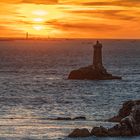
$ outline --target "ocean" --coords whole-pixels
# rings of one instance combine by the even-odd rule
[[[140,99],[140,40],[100,40],[103,45],[103,62],[106,69],[111,73],[115,75],[122,76],[122,80],[91,81],[87,80],[82,81],[78,80],[67,80],[68,76],[71,70],[77,69],[81,67],[87,66],[92,64],[93,52],[93,47],[92,47],[96,40],[88,39],[52,39],[48,40],[18,40],[0,41],[0,140],[61,140],[68,140],[67,135],[72,132],[73,129],[78,128],[87,128],[90,130],[95,126],[99,126],[101,125],[109,127],[115,124],[106,122],[105,120],[117,114],[121,106],[125,101],[130,100]],[[139,140],[140,137],[118,138],[101,138],[92,137],[88,138],[80,138],[76,140],[133,140]],[[59,117],[70,117],[72,118],[81,116],[86,117],[86,120],[54,120]]]

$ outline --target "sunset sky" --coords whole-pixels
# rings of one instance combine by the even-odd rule
[[[140,0],[0,0],[0,37],[24,37],[27,31],[31,37],[54,37],[59,38],[57,37],[68,38],[140,38]]]

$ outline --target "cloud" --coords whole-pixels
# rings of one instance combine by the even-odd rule
[[[14,29],[4,26],[0,26],[2,37],[18,37],[19,37],[20,35],[22,38],[25,33],[20,30]],[[9,36],[7,36],[7,35],[8,35]]]
[[[108,19],[113,18],[111,19],[122,20],[137,20],[139,19],[139,15],[140,13],[135,11],[125,10],[100,10],[102,9],[98,10],[84,10],[80,9],[82,10],[68,10],[67,12],[72,14],[79,15],[87,16],[91,17],[91,15],[92,15],[99,18],[99,17],[101,18]]]
[[[57,4],[58,2],[58,0],[22,0],[22,3],[28,3],[41,4]]]
[[[57,4],[58,2],[58,0],[8,0],[4,1],[6,0],[1,0],[0,2],[3,3],[11,4],[20,3],[28,3],[41,4]]]
[[[27,3],[42,4],[58,4],[58,3],[62,4],[66,5],[64,4],[75,5],[91,6],[124,6],[135,7],[139,7],[140,5],[140,0],[113,0],[107,1],[109,0],[93,0],[95,1],[91,0],[1,0],[0,3],[9,3],[7,4],[12,3]]]
[[[12,4],[16,3],[20,3],[22,1],[18,0],[0,0],[0,3]]]
[[[76,5],[91,6],[122,6],[135,7],[139,7],[140,5],[140,0],[109,0],[111,1],[105,0],[93,0],[95,1],[91,0],[80,0],[82,1],[78,0],[61,0],[61,3],[68,4]]]
[[[2,34],[6,34],[7,31],[7,37],[11,32],[11,36],[15,29],[16,30],[26,31],[27,30],[34,34],[39,34],[35,29],[35,32],[33,26],[39,24],[44,27],[42,31],[40,31],[41,35],[48,34],[48,29],[55,36],[58,32],[59,35],[71,37],[75,36],[80,37],[83,35],[83,37],[99,36],[104,37],[129,37],[129,36],[133,37],[138,36],[139,38],[140,32],[140,25],[139,27],[140,21],[140,0],[0,0],[0,8],[1,6],[0,13],[1,13],[0,18],[0,25],[2,29]],[[41,10],[47,11],[47,15],[41,16],[44,19],[42,23],[34,22],[34,18],[40,17],[34,13],[32,12],[39,9],[43,9]],[[128,32],[131,33],[132,34],[128,34]]]
[[[83,5],[88,6],[120,6],[135,7],[139,7],[140,5],[140,0],[114,0],[116,1],[112,1],[108,2],[109,1],[103,2],[88,2],[82,3]]]
[[[96,23],[92,23],[92,24],[87,22],[86,24],[86,22],[82,22],[72,21],[66,22],[58,20],[54,20],[46,22],[46,25],[52,26],[54,28],[59,29],[65,31],[81,31],[82,28],[82,32],[91,31],[99,31],[103,32],[102,31],[116,30],[121,27],[118,27],[120,26],[115,25],[99,23],[98,24]]]

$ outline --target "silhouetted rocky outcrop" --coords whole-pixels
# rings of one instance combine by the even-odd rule
[[[71,134],[70,133],[68,137],[87,137],[91,136],[91,135],[88,129],[84,128],[82,129],[75,129]]]
[[[119,122],[124,118],[130,114],[132,109],[135,105],[140,105],[140,100],[133,101],[131,100],[129,101],[128,101],[123,104],[121,109],[119,110],[118,115],[115,116],[107,120],[107,121],[114,122]]]
[[[139,136],[140,134],[140,100],[136,100],[138,101],[128,101],[124,103],[122,108],[120,110],[118,116],[119,120],[117,119],[117,120],[119,123],[114,126],[110,128],[105,128],[101,126],[99,127],[94,127],[90,133],[90,135],[87,133],[84,133],[84,137],[89,136],[106,137],[111,137],[128,136]],[[79,129],[77,130],[77,129],[73,131],[70,136],[77,137],[81,137],[83,130]],[[79,132],[78,135],[76,132]],[[116,119],[117,117],[117,116],[115,117]],[[88,130],[84,131],[86,132]]]
[[[70,118],[72,117],[63,117],[51,118],[47,118],[50,120],[70,120],[68,121],[76,120],[74,121],[79,120],[86,120],[86,117],[82,116],[77,116],[79,117]]]
[[[81,68],[80,69],[71,71],[68,77],[68,79],[83,80],[107,80],[120,79],[122,78],[117,76],[113,76],[113,75],[108,73],[106,69],[104,67],[102,63],[102,44],[97,41],[96,45],[94,45],[94,51],[93,60],[93,64],[89,66]]]
[[[91,132],[91,136],[92,135],[100,137],[108,136],[108,129],[103,127],[104,126],[99,126],[101,127],[94,127]]]

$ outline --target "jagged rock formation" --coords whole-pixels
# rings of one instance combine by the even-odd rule
[[[121,109],[119,110],[118,115],[111,118],[106,121],[115,122],[119,122],[124,118],[128,116],[131,112],[132,108],[136,105],[140,105],[140,100],[133,101],[129,100],[131,101],[128,101],[124,103],[123,104]]]
[[[85,129],[75,129],[71,134],[70,133],[68,137],[72,137],[70,138],[75,137],[88,137],[92,135],[90,134],[89,130],[84,128]]]
[[[118,115],[119,119],[119,123],[111,128],[105,128],[101,126],[99,127],[94,127],[90,133],[90,135],[86,133],[85,133],[84,138],[86,134],[87,137],[91,136],[104,137],[111,137],[130,136],[139,136],[140,134],[140,100],[136,100],[138,101],[128,101],[124,103],[122,108],[120,110]],[[78,129],[78,132],[77,134],[75,130],[69,135],[72,137],[81,137],[80,135],[83,131],[83,129]],[[85,131],[85,132],[89,131],[84,129]],[[117,119],[117,116],[116,117]],[[118,119],[117,120],[118,122]]]
[[[72,73],[71,71],[68,77],[68,79],[83,80],[108,80],[117,79],[121,79],[121,77],[116,76],[112,76],[112,74],[109,74],[104,67],[102,63],[102,44],[97,41],[97,42],[94,46],[93,64],[90,66],[84,67],[77,70],[73,70]]]

